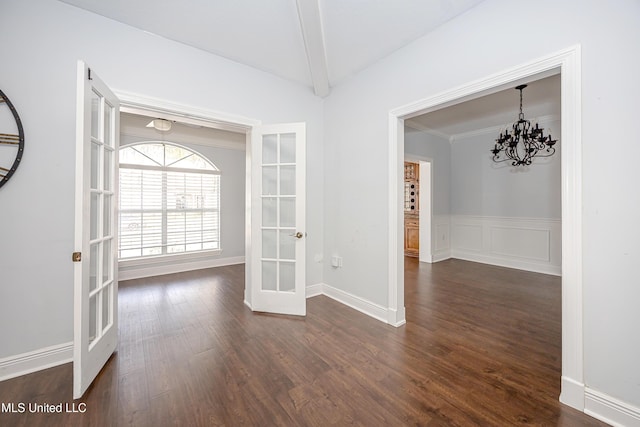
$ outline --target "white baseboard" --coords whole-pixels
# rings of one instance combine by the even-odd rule
[[[387,319],[387,323],[395,327],[399,327],[406,324],[406,320],[405,309],[403,306],[401,310],[396,310],[388,309],[387,311],[388,315]]]
[[[433,254],[431,262],[434,263],[441,261],[446,260],[451,258],[451,253],[450,249],[445,251],[439,252]]]
[[[493,265],[516,269],[540,273],[558,276],[561,276],[561,267],[557,266],[533,263],[525,261],[503,257],[497,257],[458,249],[454,249],[451,254],[451,258],[459,259]]]
[[[585,387],[583,383],[580,383],[572,379],[562,375],[561,380],[561,389],[560,402],[580,411],[584,411],[584,395]]]
[[[239,257],[217,258],[212,257],[195,259],[190,261],[177,263],[167,262],[160,260],[156,263],[145,263],[145,265],[135,266],[119,267],[118,278],[121,281],[155,276],[182,272],[223,266],[241,264],[245,262],[245,256],[237,256]]]
[[[640,408],[635,407],[598,391],[586,388],[584,397],[585,405],[584,412],[591,416],[616,427],[640,427]]]
[[[306,287],[306,298],[309,298],[323,294],[323,283],[318,283],[320,284],[310,285]]]
[[[2,381],[24,375],[49,368],[73,361],[73,342],[52,346],[6,358],[0,359],[0,381]]]
[[[388,309],[382,306],[364,299],[341,290],[328,285],[324,283],[313,285],[307,287],[307,298],[320,295],[326,296],[365,314],[385,323],[389,323],[388,315],[389,317]],[[400,326],[404,322],[400,322],[395,326]]]

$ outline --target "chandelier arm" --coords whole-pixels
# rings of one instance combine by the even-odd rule
[[[523,90],[528,85],[520,85],[515,88],[519,91],[520,99],[518,120],[511,125],[511,130],[505,130],[504,134],[501,132],[495,143],[494,148],[490,150],[493,154],[492,158],[494,162],[502,162],[511,160],[513,166],[527,165],[531,165],[534,157],[548,157],[554,155],[556,150],[553,145],[558,141],[552,140],[551,135],[544,136],[544,128],[540,128],[537,122],[532,127],[531,121],[524,119],[523,106]],[[501,157],[501,153],[504,153],[504,158]]]
[[[546,150],[542,151],[542,154],[538,154],[537,157],[549,157],[553,155],[556,151],[554,147],[550,147]],[[546,151],[547,153],[544,152]]]

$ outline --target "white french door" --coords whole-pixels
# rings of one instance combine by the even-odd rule
[[[117,227],[115,211],[117,204],[117,159],[119,140],[119,101],[111,91],[88,67],[83,61],[78,62],[76,160],[76,187],[74,277],[74,382],[73,398],[78,398],[82,396],[116,348],[118,319],[117,314]]]
[[[305,276],[305,163],[306,128],[304,123],[269,125],[254,127],[251,136],[251,191],[252,195],[251,214],[251,306],[254,311],[299,315],[306,315]]]

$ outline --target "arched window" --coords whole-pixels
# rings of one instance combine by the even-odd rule
[[[196,251],[220,249],[220,173],[216,166],[202,156],[187,148],[166,142],[146,142],[122,147],[119,153],[119,185],[120,189],[119,214],[119,259],[166,255]]]

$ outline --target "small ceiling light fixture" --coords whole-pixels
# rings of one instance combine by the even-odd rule
[[[156,129],[157,130],[165,132],[170,130],[172,125],[172,122],[168,120],[162,119],[154,119],[145,126],[148,127],[152,127]]]
[[[552,139],[551,135],[543,136],[544,129],[539,127],[538,122],[533,127],[530,121],[525,119],[522,109],[522,90],[528,86],[525,83],[514,88],[520,91],[520,111],[518,121],[513,124],[511,130],[507,129],[498,136],[494,148],[490,150],[493,154],[493,158],[494,162],[512,161],[512,166],[522,166],[531,165],[532,161],[534,157],[548,157],[553,155],[556,151],[554,146],[557,141]]]

